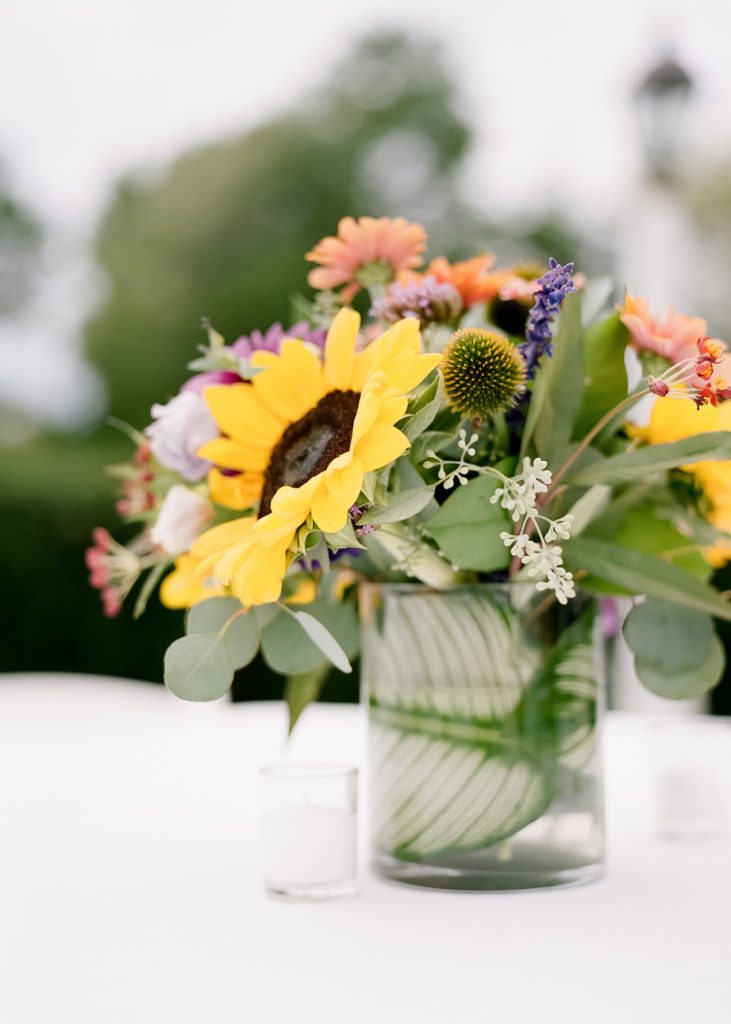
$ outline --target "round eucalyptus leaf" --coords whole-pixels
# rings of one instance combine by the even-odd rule
[[[180,637],[168,649],[165,656],[164,677],[167,688],[179,698],[195,701],[205,701],[218,699],[228,690],[233,679],[233,671],[224,640],[217,634],[197,634]]]
[[[249,612],[237,616],[225,630],[223,637],[231,665],[235,669],[241,669],[250,663],[256,655],[259,647],[259,633],[254,615]]]
[[[631,610],[624,623],[624,635],[628,645],[638,660],[658,674],[681,675],[686,672],[691,674],[702,663],[715,636],[711,617],[705,613],[667,602],[650,598]]]
[[[646,662],[638,658],[634,664],[639,678],[645,687],[655,694],[663,698],[679,700],[700,697],[715,686],[721,678],[725,665],[725,652],[720,640],[714,635],[704,658],[691,668],[676,672],[663,671],[654,664]]]
[[[193,605],[188,612],[186,620],[186,633],[190,634],[201,633],[217,633],[237,611],[241,610],[241,604],[237,599],[230,597],[213,597]]]
[[[326,659],[318,647],[313,643],[293,616],[281,610],[278,615],[263,628],[261,635],[261,644],[262,654],[267,665],[274,671],[287,676],[304,674],[326,663]]]

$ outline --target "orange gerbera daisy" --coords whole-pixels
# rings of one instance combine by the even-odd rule
[[[494,257],[490,254],[486,253],[461,261],[451,263],[444,257],[435,258],[421,276],[432,275],[439,283],[450,283],[459,293],[465,308],[491,300],[498,292],[505,279],[505,275],[489,272],[494,262]]]
[[[337,237],[331,236],[325,237],[306,255],[306,259],[321,265],[308,274],[308,284],[317,289],[334,289],[345,286],[341,296],[344,303],[349,303],[363,286],[385,284],[395,279],[399,273],[420,266],[427,242],[425,230],[421,225],[398,218],[344,217],[339,221]]]

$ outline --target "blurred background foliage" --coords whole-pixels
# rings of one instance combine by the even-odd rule
[[[437,45],[390,32],[368,36],[355,46],[317,91],[302,98],[290,111],[248,132],[187,152],[163,171],[143,172],[121,182],[96,234],[95,258],[103,276],[103,295],[84,329],[85,352],[105,381],[109,413],[141,429],[149,422],[151,403],[171,398],[187,375],[184,365],[195,355],[204,316],[229,340],[275,321],[290,322],[290,297],[305,290],[305,252],[346,214],[402,215],[426,224],[433,251],[459,257],[490,248],[506,263],[515,258],[576,258],[588,274],[607,270],[609,260],[605,240],[581,238],[557,213],[507,226],[472,207],[464,197],[460,179],[471,140],[471,130]],[[116,486],[104,466],[129,456],[130,444],[123,435],[103,423],[85,434],[37,433],[22,444],[0,446],[0,563],[3,567],[2,618],[4,629],[1,670],[69,670],[160,681],[164,649],[181,630],[180,615],[163,610],[154,600],[142,620],[133,623],[129,608],[113,621],[103,620],[97,594],[89,589],[83,556],[93,526],[102,525],[124,540],[113,510]],[[3,190],[0,182],[0,317],[9,317],[32,295],[44,232]],[[271,695],[276,689],[262,665],[256,663],[236,685],[237,696]],[[354,685],[337,680],[325,687],[326,699],[354,698]],[[706,216],[701,188],[696,202],[698,218]],[[731,209],[726,176],[724,202]]]

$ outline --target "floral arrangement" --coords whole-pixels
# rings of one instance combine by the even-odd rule
[[[358,653],[357,584],[363,580],[416,580],[438,590],[473,581],[532,582],[548,602],[570,603],[577,591],[642,596],[624,624],[642,682],[670,698],[699,694],[718,682],[725,663],[712,618],[731,619],[731,605],[710,583],[711,572],[731,554],[731,390],[721,376],[727,348],[707,335],[706,322],[670,311],[663,320],[653,316],[646,301],[629,295],[613,309],[605,282],[587,283],[571,264],[497,266],[484,253],[456,263],[439,256],[424,266],[424,228],[401,219],[346,218],[308,254],[315,299],[299,301],[300,320],[285,330],[280,323],[229,344],[210,326],[189,380],[168,403],[152,406],[152,424],[132,436],[137,447],[130,462],[110,469],[123,483],[117,512],[139,531],[126,547],[99,528],[86,558],[107,615],[114,615],[141,576],[134,614],[140,614],[158,583],[164,606],[186,610],[186,632],[167,651],[164,677],[171,691],[187,699],[217,699],[257,653],[285,677],[292,718],[315,696],[332,665],[345,672]],[[643,427],[626,419],[642,401],[653,403]]]

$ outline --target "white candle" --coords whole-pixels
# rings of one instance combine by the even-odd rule
[[[336,809],[315,807],[291,807],[264,814],[262,820],[262,847],[264,874],[268,886],[278,888],[282,887],[337,884],[355,879],[356,870],[356,816],[354,812]]]
[[[308,765],[284,765],[263,769],[260,773],[262,800],[262,868],[266,887],[270,894],[295,899],[320,899],[352,893],[355,887],[357,844],[357,769],[346,766]]]

